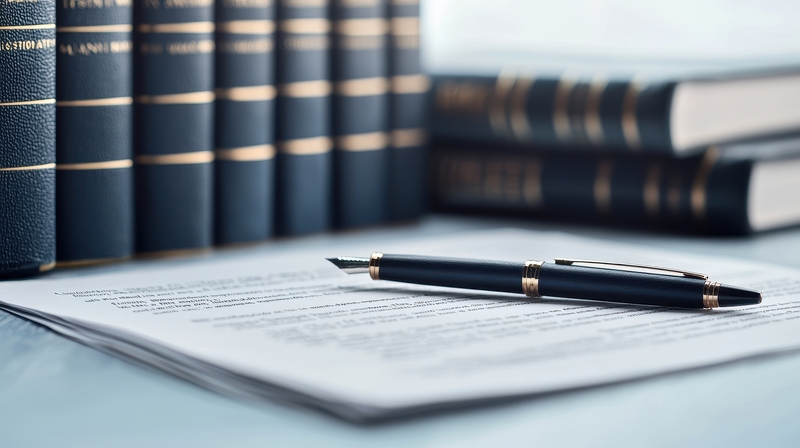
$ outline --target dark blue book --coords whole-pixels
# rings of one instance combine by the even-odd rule
[[[200,0],[176,5],[170,0],[149,0],[135,3],[136,172],[136,237],[137,251],[147,253],[169,253],[176,251],[204,249],[213,244],[214,158],[214,0]]]
[[[554,149],[560,147],[593,147],[612,151],[657,153],[684,156],[695,154],[712,144],[764,137],[800,129],[800,109],[793,107],[796,98],[800,98],[800,69],[796,66],[738,66],[725,69],[665,62],[659,66],[582,66],[560,73],[553,67],[542,66],[538,75],[517,74],[510,70],[497,76],[440,75],[435,77],[432,98],[431,132],[435,137],[514,142],[525,145],[546,145]]]
[[[427,152],[425,143],[427,139],[427,95],[430,88],[430,80],[423,72],[420,61],[419,16],[419,0],[390,0],[389,14],[391,27],[390,50],[391,94],[390,124],[391,128],[389,172],[389,215],[391,220],[409,220],[419,218],[427,209]]]
[[[388,80],[386,3],[382,0],[334,0],[332,7],[333,29],[333,56],[332,60],[334,89],[332,114],[335,156],[334,193],[334,211],[335,225],[340,228],[347,228],[378,224],[384,221],[387,215],[388,183]]]
[[[698,155],[684,158],[666,157],[658,154],[642,155],[590,152],[569,154],[548,148],[522,149],[505,145],[441,141],[434,144],[431,163],[432,193],[436,205],[443,210],[497,214],[506,213],[515,216],[554,219],[596,224],[613,224],[628,227],[738,235],[770,230],[800,224],[800,177],[796,175],[800,167],[800,136],[791,135],[781,137],[708,147]]]
[[[333,167],[330,106],[331,87],[329,58],[330,38],[329,10],[327,0],[278,0],[278,27],[276,39],[277,54],[276,79],[278,90],[276,115],[277,167],[276,224],[278,233],[286,235],[298,235],[324,231],[330,227],[332,208],[332,175]]]
[[[128,257],[134,253],[133,138],[133,53],[132,30],[133,13],[130,3],[107,3],[101,8],[88,8],[77,2],[56,2],[58,52],[57,56],[56,161],[56,237],[58,266],[78,266]]]
[[[216,176],[215,231],[217,244],[229,244],[262,240],[273,235],[275,150],[274,141],[274,107],[276,92],[274,81],[274,6],[270,0],[224,0],[216,2],[216,155],[215,170]]]
[[[0,277],[26,275],[48,270],[55,266],[55,96],[56,35],[54,2],[1,2],[0,7],[0,220]]]

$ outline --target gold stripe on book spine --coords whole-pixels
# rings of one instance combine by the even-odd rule
[[[220,33],[237,34],[264,35],[269,35],[275,32],[275,22],[271,20],[240,20],[238,21],[217,22],[216,27],[216,31]]]
[[[390,140],[392,146],[396,148],[413,147],[421,146],[425,144],[428,136],[427,131],[423,128],[412,128],[408,129],[398,129],[392,130]]]
[[[308,19],[289,19],[280,21],[278,24],[279,29],[285,33],[300,34],[324,34],[330,32],[331,28],[330,20],[318,18],[310,18]]]
[[[330,82],[325,80],[317,80],[315,81],[306,81],[283,84],[278,86],[278,91],[280,95],[297,98],[322,97],[330,95],[332,91],[332,86]]]
[[[695,219],[699,222],[705,221],[707,208],[707,187],[710,175],[713,168],[719,158],[720,154],[718,147],[712,145],[705,153],[693,183],[691,193],[691,208]]]
[[[237,101],[266,101],[274,99],[276,96],[276,87],[269,85],[265,85],[263,86],[256,86],[225,88],[219,88],[215,90],[216,99],[220,100]]]
[[[140,24],[137,29],[138,32],[146,34],[153,33],[175,33],[179,34],[186,33],[210,33],[214,32],[215,28],[214,22],[191,22],[189,23],[178,23],[156,24]]]
[[[41,170],[52,169],[56,168],[56,163],[47,163],[49,164],[44,164],[31,166],[13,167],[4,168],[0,168],[0,172],[7,171],[18,171]]]
[[[115,98],[87,99],[85,100],[70,100],[66,101],[60,100],[56,103],[58,107],[82,107],[105,106],[121,106],[133,104],[133,97],[117,97]]]
[[[378,36],[386,34],[389,29],[389,24],[385,19],[373,18],[364,18],[362,19],[348,19],[335,22],[334,27],[335,32],[342,35],[353,36]]]
[[[638,122],[636,114],[637,105],[638,101],[638,97],[642,89],[642,85],[635,80],[631,80],[628,88],[625,93],[623,100],[622,116],[621,119],[624,139],[629,148],[633,150],[639,150],[641,147],[641,141],[638,126]]]
[[[403,75],[393,76],[391,79],[391,91],[395,94],[408,94],[425,93],[430,90],[431,83],[430,78],[424,74],[416,74],[412,75]]]
[[[390,26],[391,34],[397,36],[414,36],[419,35],[419,17],[396,17],[391,19]]]
[[[374,77],[370,78],[346,80],[336,82],[334,86],[334,91],[337,95],[348,96],[372,96],[386,94],[389,90],[389,80],[383,77]]]
[[[133,161],[130,159],[121,159],[123,160],[118,160],[98,162],[83,163],[61,164],[57,164],[56,169],[59,170],[93,170],[116,169],[123,169],[133,167]]]
[[[532,132],[527,114],[527,98],[534,81],[533,77],[526,77],[518,79],[510,95],[509,118],[509,123],[512,131],[518,140],[529,140],[532,136]]]
[[[507,137],[510,133],[506,117],[506,110],[507,98],[517,79],[512,75],[501,72],[496,81],[495,87],[489,105],[489,122],[496,136]]]
[[[204,91],[202,92],[195,92],[175,94],[153,95],[142,95],[136,97],[136,102],[140,104],[151,105],[188,104],[204,104],[213,102],[215,98],[215,93],[212,91]]]
[[[265,144],[263,145],[259,145],[244,147],[234,148],[218,149],[215,151],[217,160],[244,162],[251,161],[261,161],[273,159],[275,157],[276,151],[274,146],[269,144]]]
[[[371,133],[354,134],[335,137],[335,143],[336,149],[351,152],[378,150],[386,148],[389,143],[389,136],[383,132],[373,132]]]
[[[643,195],[644,205],[647,215],[652,219],[657,218],[660,214],[660,195],[661,173],[661,167],[657,165],[654,165],[649,168],[645,181]]]
[[[570,95],[577,82],[568,74],[564,74],[561,78],[557,86],[554,101],[553,118],[553,125],[559,141],[563,143],[567,143],[571,141],[572,135],[572,131],[569,119],[568,110]]]
[[[58,268],[71,268],[88,266],[95,265],[105,264],[129,260],[133,257],[131,256],[123,256],[121,257],[97,258],[93,259],[72,260],[62,261],[57,261],[56,266]]]
[[[34,100],[28,101],[12,102],[4,103],[0,103],[0,107],[9,106],[20,106],[33,105],[56,104],[56,99],[52,99]]]
[[[150,165],[169,165],[192,164],[200,164],[213,162],[214,158],[214,151],[199,151],[197,152],[170,154],[148,155],[138,155],[135,159],[137,164]]]
[[[596,208],[599,215],[604,216],[610,215],[611,211],[611,203],[612,187],[611,183],[614,165],[612,161],[603,161],[598,165],[593,189]]]
[[[333,147],[333,141],[327,137],[312,137],[314,138],[297,139],[278,142],[278,149],[280,153],[292,155],[309,155],[326,153],[331,151]]]
[[[0,31],[9,30],[25,30],[48,29],[55,29],[57,25],[53,24],[39,24],[37,25],[31,25],[9,26],[0,26]]]
[[[602,96],[608,84],[608,80],[602,75],[595,75],[590,83],[585,106],[584,126],[586,134],[591,142],[596,146],[602,146],[605,140],[600,113],[600,109]]]
[[[62,33],[128,33],[133,31],[133,25],[127,24],[119,24],[115,25],[82,26],[68,27],[57,27],[57,32]]]

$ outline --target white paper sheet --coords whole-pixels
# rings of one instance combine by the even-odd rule
[[[501,229],[378,247],[353,247],[344,253],[312,252],[238,257],[72,278],[17,281],[0,284],[2,306],[89,345],[116,352],[223,393],[240,397],[278,399],[318,407],[354,420],[366,420],[454,404],[592,386],[709,365],[800,347],[800,271],[765,264],[668,252],[549,233]],[[367,275],[345,275],[323,258],[340,255],[365,256],[374,251],[519,260],[561,257],[596,259],[673,267],[710,274],[712,280],[764,291],[764,303],[757,307],[709,310],[683,310],[558,299],[529,300],[521,296],[372,281]]]

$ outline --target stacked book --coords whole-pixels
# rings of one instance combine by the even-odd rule
[[[527,70],[504,70],[498,76],[453,74],[434,77],[431,111],[432,159],[432,194],[437,208],[463,212],[502,213],[552,219],[723,234],[744,234],[800,224],[800,72],[796,69],[755,67],[722,70],[673,67],[629,71],[618,67],[588,68],[560,73],[549,68],[534,76]]]
[[[275,235],[296,235],[417,218],[425,210],[425,133],[423,117],[429,81],[419,68],[419,0],[225,0],[153,0],[90,2],[0,2],[0,187],[0,277],[45,271],[57,266],[77,266],[127,258],[135,254],[160,256],[267,239]]]

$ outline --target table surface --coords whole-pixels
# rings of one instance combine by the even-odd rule
[[[488,408],[474,408],[376,425],[358,426],[315,411],[269,403],[247,403],[223,397],[175,378],[93,350],[19,318],[0,312],[0,447],[73,446],[156,447],[269,446],[357,447],[512,446],[796,446],[800,440],[800,354],[773,356],[611,386],[551,395]],[[208,257],[235,257],[243,252],[277,253],[303,247],[337,246],[510,226],[543,230],[562,230],[581,235],[657,247],[765,261],[800,267],[800,228],[741,239],[622,232],[615,230],[493,219],[434,216],[416,224],[276,241],[243,248],[216,251]],[[127,264],[61,272],[52,276],[77,276],[129,268],[130,264],[154,263],[136,260]]]

